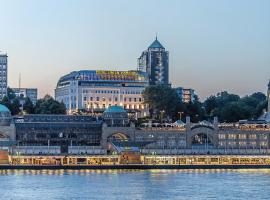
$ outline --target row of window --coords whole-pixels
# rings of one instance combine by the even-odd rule
[[[227,142],[227,143],[223,141],[220,141],[219,144],[219,146],[225,147],[226,146],[238,146],[236,145],[243,146],[257,146],[257,145],[256,141],[248,142],[243,141],[236,143],[238,142],[233,141]],[[263,142],[259,142],[258,145],[261,146],[268,146],[268,143],[265,141],[261,141]]]
[[[139,91],[131,91],[133,90],[129,91],[122,91],[122,93],[120,91],[116,90],[93,90],[95,91],[87,90],[83,90],[83,93],[95,93],[110,94],[121,94],[119,93],[123,94],[140,94],[143,92]]]
[[[256,134],[219,134],[219,139],[248,139],[246,138],[251,139],[257,139],[257,135]],[[265,140],[267,139],[267,135],[263,134],[261,136],[260,134],[258,138]],[[225,136],[227,135],[227,137]]]
[[[84,107],[88,109],[104,108],[102,109],[104,109],[109,107],[113,105],[117,106],[120,104],[95,104],[91,103],[89,104],[85,104]],[[120,105],[122,106],[126,109],[137,109],[142,110],[140,109],[145,109],[145,105],[140,104],[136,105],[132,104],[123,104],[125,105]]]
[[[95,97],[97,98],[91,97],[90,96],[88,100],[86,96],[85,96],[83,100],[85,101],[89,100],[90,101],[101,101],[99,100],[104,101],[106,101],[106,99],[105,97],[99,98],[101,97]],[[136,102],[142,102],[142,98],[124,98],[124,102],[133,102],[131,101]],[[110,103],[112,100],[114,100],[116,102],[118,101],[118,97],[114,97],[113,99],[111,97],[107,99]]]

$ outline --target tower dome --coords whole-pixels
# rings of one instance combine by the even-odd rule
[[[11,121],[11,113],[9,109],[4,105],[0,104],[0,126],[9,126]]]

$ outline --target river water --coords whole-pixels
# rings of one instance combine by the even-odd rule
[[[270,170],[265,170],[261,169],[257,170],[226,170],[217,169],[213,170],[119,170],[0,170],[0,199],[6,200],[11,199],[27,200],[32,199],[44,200],[51,199],[100,199],[105,200],[109,199],[122,200],[128,199],[129,200],[144,199],[155,200],[159,199],[174,200],[190,200],[213,199],[232,200],[261,199],[270,200]]]

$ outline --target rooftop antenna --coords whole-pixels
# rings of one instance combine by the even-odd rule
[[[19,89],[21,89],[21,73],[19,73]]]
[[[157,41],[157,37],[158,33],[156,31],[156,39]]]

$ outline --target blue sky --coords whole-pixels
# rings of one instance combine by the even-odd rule
[[[267,83],[270,77],[270,0],[162,0],[138,0],[134,1],[122,0],[23,0],[0,0],[1,9],[0,16],[0,50],[7,52],[9,56],[9,85],[17,88],[19,73],[22,77],[22,87],[38,87],[40,97],[47,93],[54,95],[55,86],[60,76],[74,70],[87,69],[96,69],[127,70],[136,68],[138,58],[143,50],[147,48],[155,38],[155,33],[158,32],[158,38],[170,53],[170,80],[174,86],[193,87],[202,99],[223,90],[236,93],[242,96],[257,91],[265,92]]]

